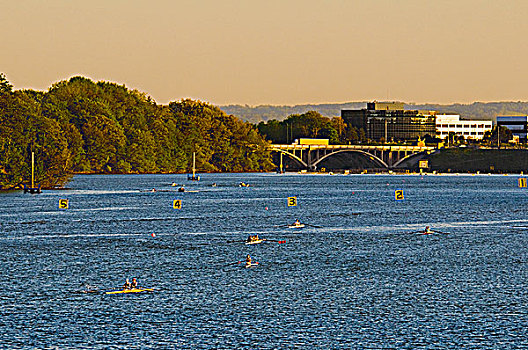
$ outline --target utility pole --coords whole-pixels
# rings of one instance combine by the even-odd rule
[[[501,126],[497,125],[497,144],[499,150],[500,148],[500,127]]]
[[[385,143],[387,143],[388,134],[387,131],[387,119],[385,119]]]

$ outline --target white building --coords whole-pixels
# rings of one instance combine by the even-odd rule
[[[436,114],[436,133],[438,138],[444,139],[452,132],[459,136],[464,136],[465,139],[470,139],[479,140],[483,138],[485,132],[492,130],[492,120],[460,120],[460,115],[450,115]]]

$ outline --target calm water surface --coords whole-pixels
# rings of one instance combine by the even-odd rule
[[[503,349],[528,348],[528,268],[528,189],[517,188],[517,176],[341,176],[253,174],[204,174],[200,183],[187,182],[183,175],[76,176],[67,191],[49,191],[37,196],[17,192],[0,194],[0,282],[0,341],[3,348],[81,348],[284,349],[299,348],[314,349],[392,349]],[[102,291],[118,288],[126,278],[137,277],[141,286],[157,288],[154,293],[110,295],[79,293],[90,285]],[[227,243],[257,233],[263,238],[288,241],[284,244],[270,242],[249,246],[239,243]],[[247,269],[236,263],[250,253],[261,265]],[[294,231],[283,226],[298,219],[314,226]],[[450,234],[420,235],[411,233],[428,226]],[[395,202],[394,190],[403,188],[406,200]],[[59,198],[69,199],[69,210],[58,210]],[[187,192],[178,193],[171,183],[185,183]],[[287,207],[290,195],[298,197],[298,207]],[[172,201],[182,199],[182,210],[173,210]],[[252,184],[249,188],[237,187],[240,181]]]

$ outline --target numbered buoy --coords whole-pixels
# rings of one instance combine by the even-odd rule
[[[58,204],[58,208],[61,210],[65,210],[69,209],[69,200],[67,199],[59,199]]]
[[[174,200],[173,203],[173,209],[179,210],[182,209],[182,200],[181,200],[177,199],[179,200]]]

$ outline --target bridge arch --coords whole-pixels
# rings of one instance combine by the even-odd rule
[[[397,161],[393,166],[393,168],[397,168],[399,165],[408,160],[412,158],[429,154],[429,151],[423,151],[421,152],[413,153],[406,156]]]
[[[288,156],[293,159],[297,160],[300,163],[306,168],[308,168],[308,164],[302,160],[299,156],[297,156],[294,154],[287,151],[282,150],[278,149],[275,151],[277,151]]]
[[[312,164],[312,166],[317,166],[319,163],[328,158],[339,153],[350,152],[358,153],[364,155],[364,156],[369,158],[374,161],[378,162],[381,166],[388,169],[389,165],[382,160],[382,159],[368,152],[362,151],[364,150],[349,149],[346,149],[342,150],[338,150],[327,154],[322,157]]]

